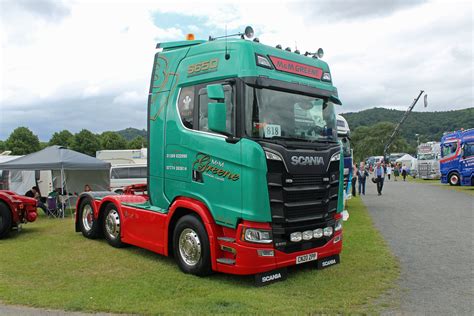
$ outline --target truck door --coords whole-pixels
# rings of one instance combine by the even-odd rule
[[[216,222],[220,224],[234,225],[241,212],[242,204],[241,171],[241,147],[239,142],[235,143],[227,142],[225,136],[208,130],[208,103],[212,102],[207,96],[206,84],[196,85],[197,86],[182,87],[176,101],[176,107],[169,107],[166,132],[165,175],[165,191],[168,199],[172,200],[179,196],[191,197],[203,202],[208,206]],[[227,121],[226,119],[227,132],[236,135],[236,99],[235,86],[231,84],[224,84]]]
[[[474,171],[474,142],[467,142],[463,144],[462,148],[462,152],[460,162],[460,172],[462,176],[462,185],[471,185],[471,178]]]

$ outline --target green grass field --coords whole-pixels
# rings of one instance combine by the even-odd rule
[[[421,183],[428,184],[436,186],[439,186],[445,189],[452,190],[465,193],[474,196],[474,186],[452,186],[448,184],[443,184],[438,180],[425,180],[418,178],[407,177],[407,180],[411,182]]]
[[[324,270],[317,270],[307,265],[289,269],[288,280],[260,288],[253,286],[253,277],[242,277],[218,274],[203,278],[182,274],[172,259],[133,247],[118,249],[112,248],[103,240],[96,241],[83,238],[81,234],[75,233],[72,219],[48,219],[41,216],[37,222],[26,225],[20,234],[13,233],[10,239],[0,240],[0,300],[5,304],[16,304],[67,310],[151,314],[174,313],[233,313],[273,313],[277,314],[348,313],[376,313],[385,307],[396,305],[395,300],[384,298],[383,294],[395,289],[399,271],[398,263],[379,233],[374,228],[365,206],[359,198],[353,198],[349,203],[350,220],[344,224],[344,247],[341,257],[341,264]]]

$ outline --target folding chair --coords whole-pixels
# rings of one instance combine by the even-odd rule
[[[47,206],[49,213],[50,216],[54,217],[59,218],[63,216],[63,211],[61,207],[59,207],[58,198],[53,196],[49,196],[47,199]]]

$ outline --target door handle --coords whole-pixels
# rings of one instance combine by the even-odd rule
[[[196,170],[192,170],[192,180],[196,182],[203,183],[203,176],[202,172]]]

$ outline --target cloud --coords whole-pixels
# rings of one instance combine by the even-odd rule
[[[325,17],[334,21],[334,19],[346,19],[350,20],[355,19],[363,19],[375,17],[381,17],[390,15],[400,10],[413,7],[428,1],[426,0],[392,0],[388,1],[374,0],[326,0],[310,1],[306,0],[299,3],[305,9],[301,11],[308,17],[317,15]]]
[[[427,91],[430,104],[427,111],[472,107],[473,57],[472,3],[468,2],[445,2],[441,0],[421,1],[343,1],[258,1],[245,1],[193,2],[176,0],[164,3],[153,1],[128,2],[116,1],[67,1],[0,1],[0,139],[7,137],[16,126],[28,125],[46,141],[54,131],[66,128],[76,131],[84,127],[96,132],[133,126],[143,129],[146,125],[146,100],[156,42],[182,40],[185,33],[194,32],[200,38],[223,35],[226,27],[229,33],[243,30],[246,25],[252,25],[263,44],[272,45],[280,44],[305,51],[314,51],[323,46],[326,53],[324,59],[330,65],[334,81],[344,104],[340,111],[353,111],[376,106],[406,108],[421,89]]]

